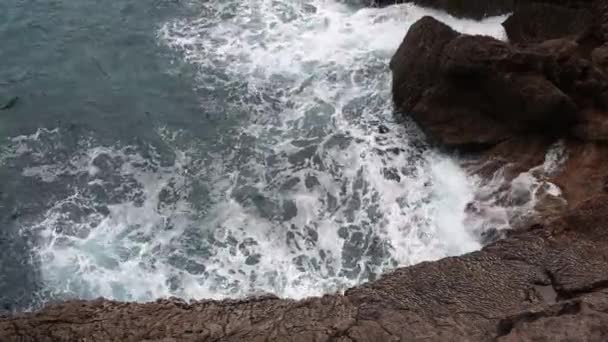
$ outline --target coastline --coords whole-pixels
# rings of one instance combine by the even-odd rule
[[[389,341],[393,340],[460,341],[509,341],[566,339],[600,341],[608,336],[608,237],[608,197],[604,194],[608,172],[605,123],[608,103],[606,57],[604,44],[608,41],[608,1],[588,1],[589,8],[542,4],[542,11],[588,11],[594,16],[590,27],[573,23],[566,31],[550,28],[556,23],[540,21],[532,35],[529,27],[518,29],[538,13],[537,4],[521,4],[509,20],[510,44],[490,39],[453,33],[428,17],[412,27],[402,46],[423,65],[409,64],[407,55],[393,59],[394,84],[400,85],[400,71],[408,75],[406,88],[394,88],[396,106],[404,112],[414,112],[413,118],[439,146],[478,156],[484,162],[498,162],[497,166],[479,170],[479,174],[486,177],[505,167],[512,177],[539,164],[538,160],[555,141],[562,140],[569,158],[550,180],[561,189],[567,205],[553,208],[551,200],[539,202],[540,219],[508,232],[505,238],[490,244],[478,252],[398,269],[374,282],[349,290],[343,295],[331,295],[299,301],[267,297],[244,300],[185,302],[174,298],[145,304],[115,302],[101,299],[94,301],[70,301],[49,306],[38,312],[4,317],[0,321],[0,339],[10,341],[207,341],[277,340],[310,341]],[[500,94],[502,100],[486,103],[460,100],[482,88]],[[425,41],[424,35],[436,29],[440,33]],[[416,74],[415,88],[411,86],[413,70],[423,70]],[[420,59],[421,52],[412,46],[425,50],[430,58]],[[537,85],[525,92],[519,91],[522,85]],[[451,83],[455,78],[467,79],[466,83]],[[441,46],[436,46],[439,36],[446,36]],[[531,109],[522,115],[517,108]],[[470,121],[470,112],[476,112],[475,120]]]

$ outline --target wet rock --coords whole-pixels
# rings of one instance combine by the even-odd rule
[[[391,69],[393,73],[393,99],[401,115],[410,116],[432,141],[442,146],[471,151],[484,150],[507,140],[527,135],[542,135],[552,137],[566,136],[572,133],[573,128],[585,120],[583,112],[602,104],[608,93],[608,76],[584,57],[589,47],[587,43],[580,44],[572,38],[557,38],[526,46],[515,46],[489,37],[452,34],[442,23],[426,16],[412,26],[391,62]]]
[[[491,108],[481,92],[474,90],[469,90],[457,83],[442,82],[426,91],[425,95],[416,105],[410,115],[426,134],[431,141],[439,145],[449,147],[457,147],[464,150],[478,150],[496,144],[510,137],[510,131],[495,118],[485,115]]]
[[[573,129],[573,135],[578,138],[590,141],[604,142],[608,142],[608,112],[600,110],[587,110],[581,113],[582,120]]]
[[[405,114],[410,113],[422,96],[428,89],[438,82],[440,76],[438,68],[441,53],[445,45],[459,35],[448,26],[427,15],[412,25],[399,48],[391,60],[390,65],[393,77],[393,99],[398,109]]]
[[[518,5],[514,12],[503,24],[510,42],[519,44],[526,43],[538,43],[546,40],[569,36],[580,37],[592,30],[593,18],[590,8],[576,8],[568,7],[553,3],[539,3],[529,2]]]
[[[517,73],[503,73],[489,76],[482,83],[490,100],[496,106],[495,117],[512,131],[518,133],[524,133],[553,134],[558,136],[570,128],[576,120],[577,107],[573,100],[547,79],[537,74]]]
[[[591,56],[593,63],[604,72],[608,74],[608,44],[605,44],[597,48],[592,51]]]
[[[608,2],[601,0],[593,0],[592,11],[594,14],[594,27],[593,32],[595,37],[601,41],[605,42],[608,41]]]

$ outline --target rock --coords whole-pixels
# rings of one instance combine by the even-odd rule
[[[511,131],[524,134],[533,133],[560,136],[571,127],[575,120],[576,106],[572,100],[553,84],[543,77],[537,74],[515,73],[495,73],[482,80],[482,86],[490,100],[495,105],[494,114],[502,124],[508,126]],[[485,115],[492,115],[491,111]]]
[[[461,35],[447,42],[441,54],[439,60],[439,66],[442,74],[449,76],[460,77],[484,76],[493,71],[511,71],[522,70],[529,71],[535,68],[534,63],[540,63],[540,58],[532,59],[537,56],[523,53],[506,43],[490,37],[482,36]],[[405,45],[410,42],[403,41]]]
[[[608,142],[608,112],[597,110],[587,110],[581,113],[582,121],[577,124],[573,129],[573,135],[581,140],[603,142]]]
[[[594,65],[604,72],[608,74],[608,44],[605,44],[593,50],[591,54],[592,61]]]
[[[592,12],[594,15],[594,21],[593,19],[594,26],[593,33],[596,39],[603,42],[608,42],[608,3],[604,0],[592,0]]]
[[[444,147],[453,148],[470,151],[484,149],[510,138],[510,130],[493,117],[487,115],[492,107],[478,87],[472,89],[468,88],[466,83],[444,81],[425,92],[423,97],[417,104],[410,114],[414,120],[434,143]]]
[[[576,122],[577,103],[554,83],[559,84],[573,93],[584,87],[587,95],[608,83],[603,80],[593,83],[597,77],[592,73],[584,74],[574,67],[577,61],[557,63],[558,53],[570,52],[579,45],[569,40],[555,41],[547,46],[531,48],[516,48],[508,44],[489,37],[462,35],[455,35],[445,29],[444,25],[431,19],[421,19],[420,25],[411,28],[391,63],[394,80],[393,96],[396,105],[405,115],[409,114],[428,136],[440,145],[469,150],[489,147],[514,136],[532,132],[545,135],[560,135]],[[438,39],[430,40],[434,32],[441,32]]]
[[[589,32],[592,28],[593,18],[589,8],[574,8],[562,6],[554,3],[536,3],[528,2],[517,6],[514,12],[503,24],[508,37],[511,43],[520,44],[538,43],[546,40],[569,36],[581,37]]]
[[[563,37],[517,46],[489,37],[456,34],[437,21],[427,17],[412,26],[391,62],[391,69],[393,73],[393,98],[400,115],[410,115],[430,139],[442,146],[470,151],[485,149],[517,136],[535,134],[556,137],[574,135],[582,139],[597,140],[600,134],[583,113],[608,111],[608,73],[602,71],[604,48],[597,48],[591,52],[589,42],[573,37]],[[554,22],[543,24],[556,26]],[[592,63],[589,54],[594,56]]]
[[[422,96],[425,91],[438,81],[440,76],[438,68],[440,56],[444,46],[459,34],[446,25],[429,16],[425,16],[412,25],[402,43],[390,62],[393,78],[393,98],[398,109],[406,113],[411,111]]]
[[[568,202],[569,207],[574,207],[587,200],[590,195],[601,193],[608,179],[608,145],[602,142],[587,142],[579,140],[571,140],[566,143],[567,159],[564,164],[561,171],[552,178],[551,182],[557,185],[562,191],[565,198]]]
[[[461,35],[453,40],[445,46],[441,59],[441,69],[445,76],[451,78],[467,78],[471,88],[479,87],[477,91],[485,93],[490,100],[489,109],[497,119],[519,131],[528,131],[536,127],[546,130],[547,126],[562,126],[571,124],[575,119],[576,106],[568,96],[545,77],[544,72],[559,74],[561,65],[555,60],[566,54],[571,54],[579,45],[569,40],[556,40],[541,46],[528,49],[519,49],[490,37]]]

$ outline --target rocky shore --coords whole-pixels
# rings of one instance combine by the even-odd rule
[[[506,237],[475,253],[402,268],[374,282],[349,290],[343,295],[331,295],[299,301],[267,297],[244,300],[185,302],[176,299],[144,304],[114,302],[109,300],[73,301],[49,306],[38,312],[0,318],[0,341],[555,341],[608,341],[608,0],[573,1],[477,0],[413,1],[446,10],[455,15],[475,18],[513,12],[504,24],[508,37],[508,43],[487,37],[460,34],[431,17],[425,17],[412,26],[392,60],[394,102],[399,114],[412,118],[438,147],[473,157],[475,173],[488,178],[500,169],[506,182],[542,162],[548,148],[559,141],[568,159],[548,179],[562,190],[559,200],[552,195],[538,197],[537,218],[509,231]]]

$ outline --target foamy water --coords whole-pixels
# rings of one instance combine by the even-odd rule
[[[196,132],[157,130],[171,156],[167,159],[152,147],[106,146],[83,138],[75,151],[52,158],[48,156],[62,147],[47,141],[61,141],[62,131],[41,129],[34,135],[13,138],[0,158],[3,163],[20,162],[23,176],[65,185],[67,195],[53,203],[38,221],[22,226],[22,232],[38,236],[35,247],[46,290],[51,298],[102,296],[115,299],[144,301],[169,296],[188,298],[225,298],[270,293],[283,297],[300,298],[342,290],[373,279],[393,268],[479,250],[481,231],[507,228],[512,213],[488,200],[486,204],[497,212],[493,221],[473,217],[464,209],[484,191],[475,178],[468,176],[456,160],[428,149],[415,126],[393,122],[388,62],[411,24],[428,13],[462,32],[503,37],[502,16],[480,22],[456,19],[442,13],[410,5],[360,9],[334,1],[210,1],[203,5],[200,15],[166,22],[158,30],[158,43],[175,50],[177,64],[184,60],[198,68],[196,88],[209,95],[204,102],[213,104],[221,118],[238,121],[237,129],[225,132],[220,141],[197,140]]]

